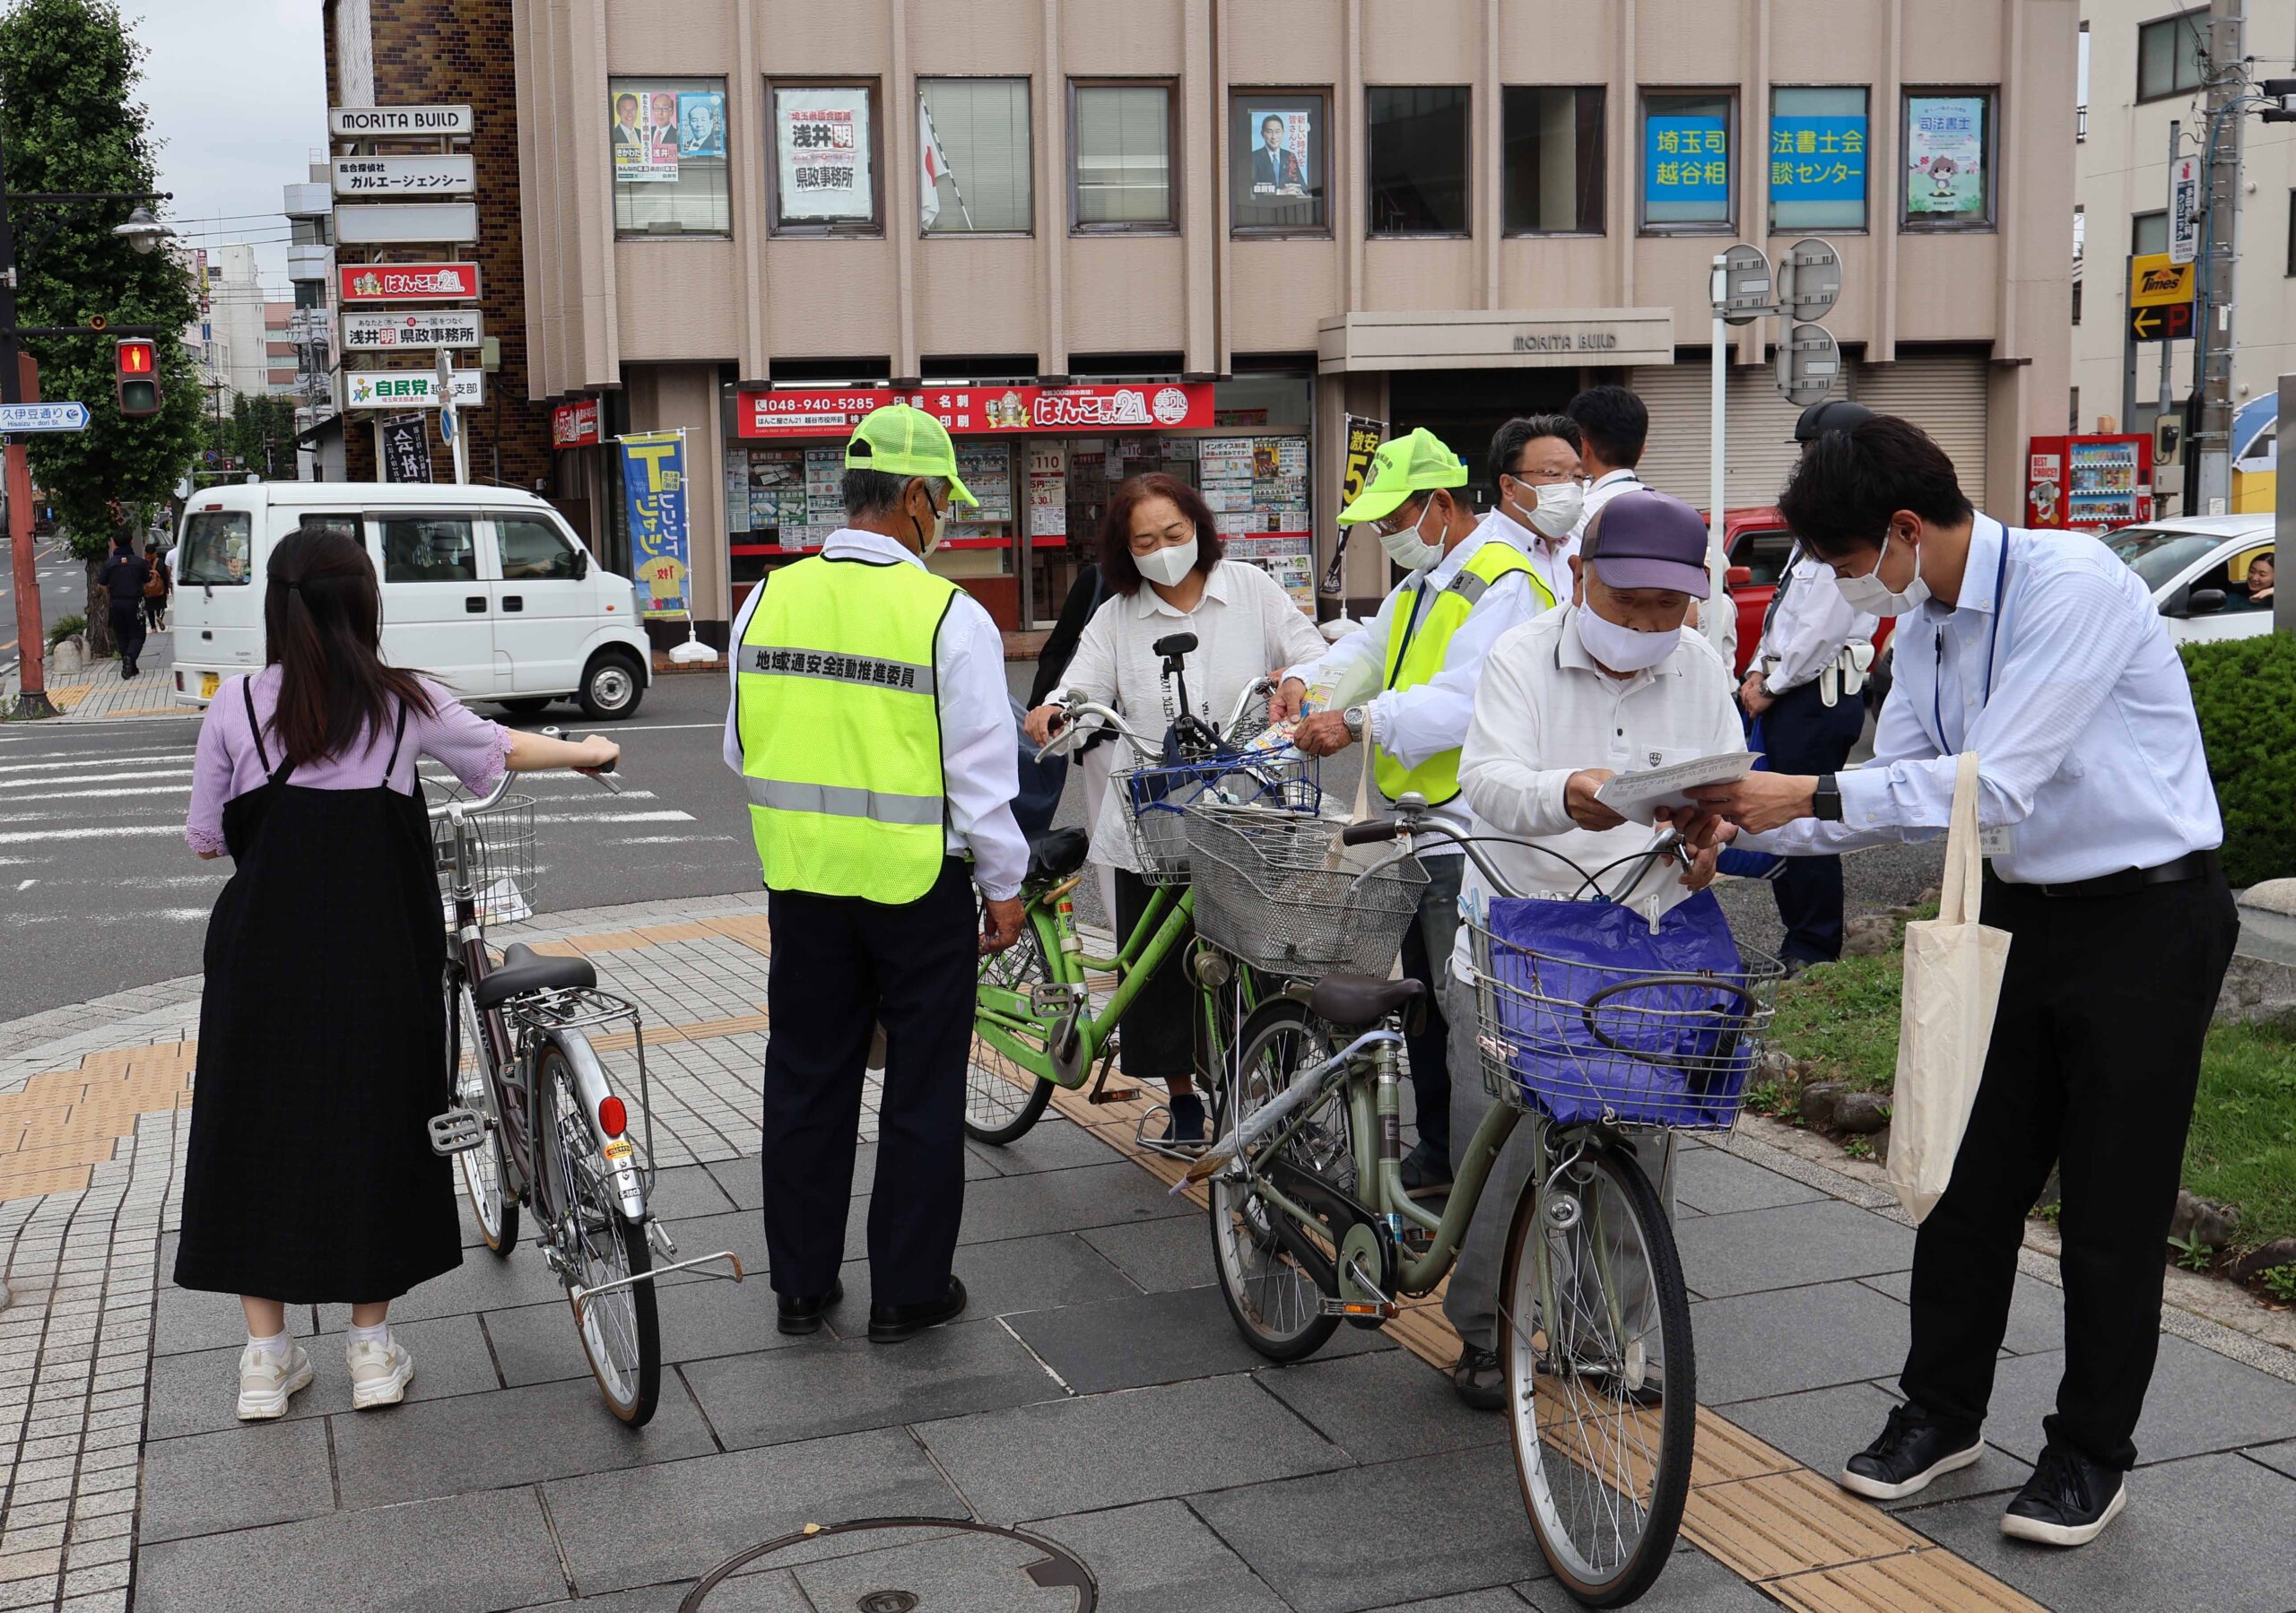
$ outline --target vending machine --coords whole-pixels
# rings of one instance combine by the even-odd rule
[[[2153,514],[2152,440],[2145,434],[2035,437],[2030,440],[2026,518],[2027,527],[2099,532],[2150,519]]]

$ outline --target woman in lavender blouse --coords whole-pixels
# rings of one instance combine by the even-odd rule
[[[202,723],[186,839],[201,857],[232,856],[236,871],[219,898],[206,933],[200,1036],[175,1279],[182,1288],[240,1294],[249,1337],[239,1361],[239,1417],[276,1418],[313,1376],[309,1357],[287,1332],[285,1305],[350,1303],[345,1358],[355,1409],[398,1402],[413,1374],[410,1355],[388,1332],[388,1301],[461,1260],[450,1163],[430,1150],[426,1121],[449,1103],[442,987],[445,950],[441,899],[416,763],[425,754],[443,762],[474,792],[490,790],[505,771],[605,766],[619,748],[600,737],[575,744],[506,729],[473,715],[439,684],[380,662],[378,580],[363,548],[342,534],[297,533],[276,545],[267,568],[265,670],[222,684]]]

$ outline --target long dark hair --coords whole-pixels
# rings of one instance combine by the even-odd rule
[[[1195,528],[1199,550],[1193,570],[1206,574],[1222,560],[1225,548],[1212,511],[1197,490],[1167,473],[1150,472],[1124,480],[1110,494],[1100,536],[1100,566],[1107,588],[1126,597],[1135,594],[1144,581],[1130,551],[1129,525],[1136,507],[1151,498],[1170,499]]]
[[[304,530],[276,544],[268,565],[265,612],[267,664],[282,668],[281,691],[271,725],[285,760],[308,765],[344,754],[366,733],[381,731],[402,704],[426,716],[434,710],[430,698],[413,673],[385,665],[379,657],[379,593],[374,567],[361,543],[343,533]]]

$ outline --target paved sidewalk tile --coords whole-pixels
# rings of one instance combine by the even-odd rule
[[[2003,1348],[2016,1355],[2063,1349],[2065,1342],[2065,1302],[2062,1288],[2021,1272],[2015,1278]],[[1868,1276],[1859,1279],[1866,1285],[1902,1302],[1909,1302],[1911,1274],[1909,1270]]]
[[[1829,1479],[1839,1473],[1848,1458],[1869,1444],[1881,1431],[1898,1397],[1874,1383],[1855,1383],[1732,1404],[1725,1409],[1729,1419]],[[1972,1466],[1942,1476],[1917,1496],[1884,1505],[1887,1511],[1931,1505],[1965,1496],[2015,1491],[2031,1473],[2031,1463],[1990,1443],[1982,1458]]]
[[[1123,1226],[1086,1229],[1077,1235],[1142,1288],[1155,1292],[1208,1286],[1218,1281],[1205,1217],[1191,1218],[1171,1218]]]
[[[2152,1463],[2296,1435],[2296,1385],[2275,1380],[2177,1338],[2164,1338],[2134,1438],[2140,1463]],[[2063,1352],[2046,1352],[2002,1361],[1998,1364],[1987,1426],[1987,1438],[2026,1461],[2037,1461],[2044,1441],[2042,1418],[2054,1410],[2064,1365]]]
[[[1683,1547],[1674,1551],[1658,1581],[1632,1605],[1645,1613],[1764,1613],[1777,1605],[1715,1559],[1693,1548]],[[1580,1606],[1551,1580],[1517,1587],[1520,1595],[1541,1613],[1577,1613]]]
[[[668,1279],[657,1288],[657,1315],[664,1360],[670,1365],[725,1355],[781,1348],[796,1342],[777,1331],[774,1297],[761,1270],[739,1284],[699,1277]],[[505,1381],[513,1385],[590,1376],[591,1369],[582,1349],[570,1307],[561,1297],[537,1304],[482,1313],[485,1334]],[[681,1244],[681,1255],[707,1252]]]
[[[154,1441],[145,1453],[140,1538],[144,1543],[292,1521],[332,1512],[335,1505],[329,1468],[326,1427],[320,1421],[308,1420],[292,1424],[260,1424],[222,1432]]]
[[[1113,1299],[1094,1304],[1071,1304],[1011,1318],[1010,1326],[1078,1394],[1177,1382],[1222,1373],[1248,1371],[1266,1364],[1266,1358],[1244,1342],[1233,1325],[1224,1300],[1217,1288],[1205,1288]],[[1342,1327],[1318,1354],[1319,1360],[1362,1351],[1392,1351],[1396,1347],[1382,1333]]]
[[[1906,1307],[1857,1283],[1838,1283],[1704,1301],[1691,1305],[1700,1400],[1711,1405],[1896,1375],[1902,1364],[1909,1336]]]
[[[1912,1231],[1877,1215],[1836,1201],[1825,1200],[1689,1219],[1677,1227],[1676,1237],[1689,1285],[1702,1297],[1714,1298],[1833,1280],[1910,1268],[1913,1242]]]
[[[2284,1443],[2246,1448],[2242,1453],[2251,1460],[2279,1472],[2296,1479],[2296,1440]]]
[[[1048,1519],[1027,1524],[1028,1531],[1061,1543],[1091,1566],[1110,1613],[1290,1613],[1272,1590],[1182,1502],[1166,1501]]]
[[[1010,1315],[1136,1295],[1136,1286],[1075,1234],[1065,1232],[961,1246],[953,1263],[954,1273],[964,1281],[968,1294],[968,1317]],[[847,1298],[831,1319],[839,1331],[857,1337],[865,1329],[873,1289],[866,1258],[848,1261],[841,1273]]]
[[[1733,1156],[1719,1148],[1678,1149],[1675,1163],[1675,1193],[1680,1203],[1708,1214],[1722,1214],[1823,1200],[1825,1195],[1815,1189]]]
[[[152,1365],[147,1436],[155,1440],[239,1427],[235,1411],[239,1346],[160,1357]],[[394,1324],[394,1334],[415,1357],[417,1373],[406,1393],[410,1402],[497,1389],[500,1384],[476,1319],[465,1316]],[[285,1421],[349,1410],[349,1378],[344,1357],[344,1335],[339,1331],[301,1340],[314,1366],[314,1383],[291,1398]]]
[[[1261,1370],[1257,1382],[1359,1462],[1377,1462],[1500,1443],[1509,1437],[1503,1416],[1465,1407],[1445,1378],[1404,1350],[1335,1358],[1319,1356],[1300,1364]]]

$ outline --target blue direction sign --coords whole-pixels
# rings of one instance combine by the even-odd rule
[[[76,432],[85,429],[90,417],[85,404],[76,402],[0,404],[0,433],[60,431]]]

